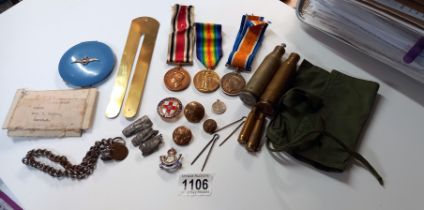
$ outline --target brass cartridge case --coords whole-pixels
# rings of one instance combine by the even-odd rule
[[[256,119],[247,143],[246,148],[249,152],[255,152],[258,150],[261,140],[262,134],[264,129],[265,121],[265,114],[261,112],[258,112],[257,117],[257,119]]]
[[[271,81],[266,88],[259,101],[257,104],[258,109],[262,112],[268,115],[272,115],[273,113],[274,107],[277,103],[279,99],[284,93],[288,89],[289,85],[295,74],[296,69],[296,65],[300,58],[300,56],[296,53],[291,53],[288,58],[288,59],[283,62],[280,66],[277,71],[274,75]]]
[[[248,82],[239,95],[240,99],[246,104],[252,106],[257,103],[257,102],[265,89],[267,85],[271,80],[279,66],[280,66],[282,57],[285,52],[285,44],[283,44],[275,47],[273,51],[267,55]]]
[[[248,115],[240,133],[238,138],[238,142],[241,144],[245,144],[247,143],[253,127],[255,123],[256,113],[256,107],[253,107]]]

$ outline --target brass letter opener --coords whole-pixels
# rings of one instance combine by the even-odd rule
[[[127,42],[126,42],[119,69],[105,115],[109,118],[114,118],[118,116],[122,106],[131,72],[141,37],[144,35],[143,43],[142,44],[136,66],[127,98],[124,108],[124,116],[127,118],[133,118],[137,114],[138,108],[141,102],[141,98],[145,84],[152,55],[159,27],[159,22],[153,18],[147,17],[138,17],[140,18],[133,19],[131,25],[128,35]]]

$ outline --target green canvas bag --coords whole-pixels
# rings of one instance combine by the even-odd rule
[[[383,179],[364,157],[355,151],[361,131],[372,109],[379,87],[379,83],[353,78],[335,70],[330,73],[304,60],[297,72],[291,88],[280,99],[275,117],[271,121],[266,132],[268,150],[275,152],[287,152],[296,158],[323,170],[343,172],[352,157],[360,161],[378,180],[383,186]]]

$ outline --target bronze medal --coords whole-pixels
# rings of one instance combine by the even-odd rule
[[[127,157],[128,153],[128,149],[127,148],[123,143],[113,142],[111,146],[111,157],[113,160],[117,160],[119,161],[123,160]]]
[[[189,86],[190,82],[191,79],[189,74],[185,69],[180,66],[170,69],[164,76],[164,81],[165,85],[169,90],[174,91],[180,91],[184,90]]]
[[[205,93],[209,93],[214,91],[218,89],[220,85],[220,79],[217,73],[212,70],[202,70],[195,75],[193,80],[195,88],[199,91]]]
[[[239,95],[240,92],[244,87],[246,83],[243,77],[238,73],[231,72],[223,76],[222,81],[221,79],[221,84],[223,92],[228,95],[233,96]]]

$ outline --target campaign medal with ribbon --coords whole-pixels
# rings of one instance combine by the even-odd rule
[[[251,71],[251,65],[260,46],[262,42],[265,31],[269,23],[265,21],[263,17],[250,15],[243,15],[241,23],[238,33],[231,53],[226,64],[227,67],[233,68],[237,70],[237,73],[232,72],[225,75],[224,76],[221,81],[221,85],[224,92],[228,95],[234,96],[239,94],[239,93],[244,87],[246,83],[243,77],[238,73],[241,71]]]
[[[194,25],[193,6],[187,6],[177,4],[173,6],[172,31],[169,37],[168,53],[167,60],[167,64],[174,64],[178,66],[173,68],[165,74],[164,78],[164,82],[167,88],[172,91],[180,91],[185,89],[189,86],[191,78],[189,74],[181,65],[192,65],[193,61],[193,52],[195,32],[194,31]]]
[[[220,79],[217,73],[213,70],[219,62],[223,54],[222,49],[222,28],[220,24],[202,23],[196,23],[196,55],[198,59],[206,68],[206,70],[202,70],[197,73],[194,78],[193,81],[196,89],[201,92],[206,93],[212,92],[219,88],[220,84]]]

